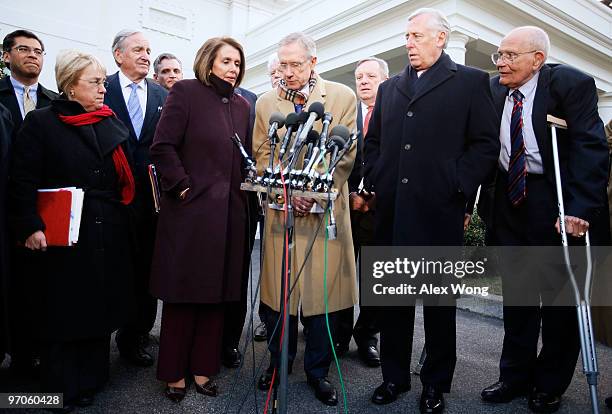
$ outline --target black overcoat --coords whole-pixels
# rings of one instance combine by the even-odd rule
[[[409,66],[400,74],[381,84],[365,142],[365,165],[364,170],[369,186],[373,186],[377,198],[376,237],[378,243],[398,245],[461,245],[463,240],[463,223],[466,201],[495,166],[500,150],[498,127],[487,74],[480,70],[456,64],[444,52],[437,62],[417,80],[411,77],[412,70]]]
[[[26,117],[14,146],[9,189],[9,220],[18,241],[22,243],[36,231],[46,229],[36,210],[37,189],[73,186],[86,189],[78,245],[71,247],[49,247],[46,252],[32,252],[31,257],[38,262],[39,271],[30,274],[25,297],[36,318],[30,329],[39,338],[49,340],[70,340],[99,337],[109,334],[121,325],[129,309],[129,300],[132,290],[131,238],[129,231],[127,207],[119,202],[119,189],[112,156],[113,150],[128,140],[128,131],[119,120],[113,117],[105,119],[96,124],[77,127],[64,124],[57,114],[73,115],[85,112],[79,103],[58,99],[50,107],[30,112]]]
[[[250,152],[251,144],[249,129],[249,103],[230,89],[208,87],[196,79],[177,82],[170,91],[151,148],[151,157],[161,176],[162,196],[151,276],[151,291],[153,295],[168,303],[216,303],[240,300],[241,278],[247,245],[247,217],[246,194],[239,189],[243,178],[242,157],[230,137],[237,132],[245,149]],[[190,187],[185,200],[179,200],[178,193]]]

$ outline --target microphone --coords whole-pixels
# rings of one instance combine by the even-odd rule
[[[305,124],[301,134],[298,138],[301,141],[306,139],[308,132],[313,128],[314,122],[322,118],[324,114],[324,105],[319,102],[314,102],[309,106],[308,111],[308,118]]]
[[[299,122],[299,115],[296,113],[291,113],[287,115],[285,122],[286,132],[282,140],[281,145],[279,152],[279,160],[281,160],[286,151],[290,141],[293,130]]]
[[[301,134],[304,127],[304,125],[308,119],[309,116],[307,112],[302,112],[298,114],[298,124],[299,126],[296,132],[296,137],[292,146],[289,152],[290,155],[292,155],[297,147],[298,145],[299,137]]]
[[[322,129],[320,134],[320,138],[318,144],[318,146],[322,152],[323,148],[324,150],[326,139],[327,141],[328,136],[329,126],[333,119],[333,114],[329,112],[325,112],[322,123]]]
[[[350,131],[346,126],[342,125],[337,125],[331,130],[330,135],[331,137],[336,136],[340,137],[341,138],[346,142],[350,135]]]
[[[271,116],[269,122],[270,127],[268,133],[268,139],[276,143],[275,137],[277,137],[277,130],[283,127],[285,123],[285,116],[279,112],[274,112]],[[271,143],[273,146],[272,142]]]
[[[237,133],[233,133],[235,134],[229,137],[237,147],[246,165],[246,169],[248,172],[247,181],[253,181],[256,175],[255,161],[249,156],[241,142],[240,138]]]

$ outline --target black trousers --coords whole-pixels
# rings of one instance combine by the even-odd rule
[[[157,299],[152,296],[149,292],[149,284],[156,231],[157,220],[155,216],[148,215],[144,218],[140,218],[135,224],[135,243],[136,245],[134,259],[134,301],[133,312],[129,317],[125,326],[118,330],[116,337],[117,345],[120,351],[125,348],[137,345],[141,338],[146,337],[153,327],[155,322],[157,311]]]
[[[421,382],[425,385],[430,385],[442,392],[450,392],[451,384],[456,363],[456,308],[452,306],[423,306],[424,320],[426,358],[420,373]],[[401,385],[409,385],[411,380],[410,368],[414,330],[415,306],[398,307],[380,308],[378,312],[379,317],[377,321],[380,327],[380,348],[383,379]]]
[[[542,292],[536,282],[527,288],[521,288],[511,274],[502,273],[503,291],[521,289],[528,304],[542,297],[543,306],[504,306],[504,340],[500,363],[500,380],[513,384],[533,386],[539,391],[557,394],[564,394],[572,379],[580,348],[576,309],[572,306],[562,307],[547,306],[546,299],[551,292]],[[507,173],[499,171],[495,192],[495,203],[496,209],[493,216],[494,239],[498,244],[506,246],[533,246],[560,245],[560,237],[554,227],[557,216],[556,195],[554,185],[543,176],[528,174],[527,185],[528,197],[518,208],[512,206],[507,197]],[[542,336],[542,349],[537,353],[540,331]]]
[[[71,402],[84,392],[93,392],[98,390],[107,382],[109,375],[109,365],[110,335],[98,338],[63,342],[55,341],[45,341],[40,344],[41,370],[41,392],[64,393],[64,402]]]
[[[304,369],[308,378],[321,378],[326,377],[333,359],[333,355],[327,328],[325,314],[306,317],[302,315],[302,322],[308,331],[304,357]],[[282,320],[277,323],[281,314],[273,310],[265,304],[260,303],[260,310],[263,314],[268,336],[268,344],[270,352],[270,368],[280,368],[280,353],[279,340],[282,329]],[[290,316],[289,325],[289,371],[291,372],[297,351],[297,347],[298,321],[296,316]],[[330,329],[333,339],[337,330],[339,312],[328,313]]]
[[[353,327],[354,319],[354,312],[352,307],[345,310],[339,311],[339,327],[337,344],[339,348],[348,348],[352,336],[359,348],[366,346],[376,346],[378,342],[377,335],[379,329],[376,320],[376,308],[360,306],[360,312],[357,321]],[[374,240],[374,212],[363,213],[351,210],[351,228],[355,257],[358,261],[360,252],[362,246],[372,245]]]

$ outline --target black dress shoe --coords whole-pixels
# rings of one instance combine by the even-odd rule
[[[526,395],[526,391],[525,388],[511,385],[506,382],[500,381],[489,386],[482,390],[481,395],[481,399],[486,402],[495,403],[506,403],[511,401],[517,397]]]
[[[218,388],[216,384],[211,381],[213,380],[208,380],[207,382],[202,385],[201,385],[196,382],[195,385],[196,390],[199,394],[208,395],[206,396],[216,397],[218,394]]]
[[[399,385],[388,381],[384,381],[380,386],[376,388],[371,398],[371,401],[376,404],[381,405],[388,404],[396,400],[399,394],[410,390],[410,384],[406,385]]]
[[[267,340],[267,329],[265,323],[262,322],[255,328],[254,333],[254,340],[258,342],[262,342]]]
[[[445,405],[444,397],[442,392],[438,391],[432,386],[425,384],[420,398],[420,403],[419,405],[421,413],[433,414],[436,413],[441,413],[444,411]]]
[[[607,408],[612,409],[612,397],[609,397],[605,399],[605,404]]]
[[[336,390],[332,384],[324,377],[322,378],[308,378],[308,383],[315,391],[315,395],[318,400],[327,405],[332,406],[336,406],[338,402]]]
[[[127,361],[133,365],[141,367],[148,367],[154,365],[154,360],[153,356],[149,353],[147,351],[141,342],[127,346],[123,346],[119,348],[120,356]]]
[[[372,367],[377,367],[381,365],[380,356],[376,346],[372,345],[367,345],[358,347],[358,352],[361,359],[367,366]]]
[[[529,397],[528,405],[531,410],[536,413],[553,413],[559,410],[561,399],[559,395],[549,393],[534,391]]]
[[[92,391],[85,391],[87,392],[82,392],[77,398],[75,401],[75,404],[80,407],[87,407],[92,405],[94,401],[94,392]]]
[[[186,387],[175,387],[167,386],[165,390],[165,393],[166,397],[172,401],[177,403],[183,400],[186,394]]]
[[[236,368],[240,366],[242,360],[242,356],[237,348],[225,348],[222,353],[222,362],[225,367],[230,368]]]

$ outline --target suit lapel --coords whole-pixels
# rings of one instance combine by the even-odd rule
[[[425,95],[442,83],[455,75],[457,68],[456,64],[451,60],[449,56],[444,53],[443,52],[437,63],[429,69],[423,74],[422,74],[417,83],[416,91],[409,105],[411,105]]]
[[[410,72],[411,68],[408,64],[399,77],[397,82],[396,87],[400,93],[406,97],[408,101],[411,101],[414,94],[414,86],[410,79]]]
[[[494,106],[496,110],[498,118],[498,125],[501,125],[501,119],[503,114],[505,103],[506,98],[508,94],[509,89],[499,83],[499,76],[495,76],[491,81],[491,89],[493,97]]]
[[[14,89],[9,77],[8,76],[0,81],[0,94],[5,95],[6,98],[3,102],[6,108],[11,112],[14,129],[14,133],[16,136],[16,132],[22,124],[23,119],[21,115],[21,111],[16,97]]]
[[[162,106],[162,99],[157,88],[153,87],[151,83],[148,79],[144,79],[147,83],[147,102],[145,116],[141,133],[141,139],[144,135],[145,131],[147,131],[150,125],[153,121],[158,115],[158,111]]]
[[[540,71],[534,99],[532,114],[532,123],[537,143],[543,160],[543,165],[548,165],[548,152],[548,138],[546,117],[548,109],[548,103],[550,76],[550,68],[545,64]]]
[[[132,138],[136,141],[136,137],[122,92],[119,79],[118,72],[116,73],[108,77],[108,90],[106,96],[106,101],[109,107],[111,107],[117,116],[124,124],[128,129]]]

